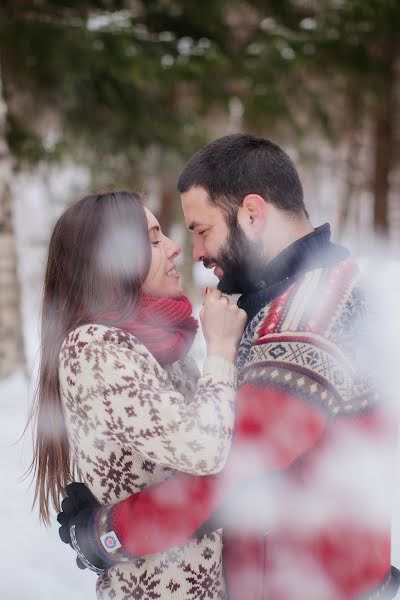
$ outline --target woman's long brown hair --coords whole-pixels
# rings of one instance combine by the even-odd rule
[[[58,511],[65,486],[71,481],[74,474],[74,462],[71,455],[59,387],[59,356],[62,343],[70,331],[84,323],[101,322],[104,315],[119,315],[110,323],[117,325],[133,308],[149,269],[151,252],[146,215],[140,198],[136,193],[116,192],[85,197],[68,208],[58,220],[51,236],[44,285],[41,321],[41,353],[38,385],[30,418],[35,421],[34,452],[30,469],[35,479],[34,503],[38,502],[40,519],[47,525],[50,521],[51,504]]]

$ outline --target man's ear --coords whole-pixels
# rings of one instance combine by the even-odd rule
[[[238,212],[238,221],[241,227],[250,238],[255,237],[263,231],[265,224],[268,204],[259,194],[247,194],[244,198]]]

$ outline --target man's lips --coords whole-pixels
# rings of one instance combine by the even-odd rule
[[[221,268],[217,266],[216,266],[214,270],[214,275],[219,279],[221,279],[223,276],[223,272]]]
[[[223,276],[223,270],[218,266],[216,262],[213,262],[203,261],[203,264],[205,268],[214,270],[214,274],[217,278],[221,279]]]

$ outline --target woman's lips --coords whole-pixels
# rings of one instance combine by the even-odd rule
[[[169,277],[177,278],[178,279],[180,278],[180,274],[177,272],[176,267],[171,268],[166,274]]]

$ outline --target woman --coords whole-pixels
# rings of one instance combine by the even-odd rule
[[[77,472],[101,504],[108,505],[172,475],[175,470],[201,475],[218,472],[224,466],[230,446],[234,422],[234,361],[237,345],[243,331],[246,315],[216,290],[207,295],[200,315],[207,346],[207,353],[202,378],[188,352],[197,328],[188,299],[183,295],[174,261],[180,252],[179,247],[163,234],[156,219],[133,193],[120,192],[86,197],[67,209],[56,224],[50,243],[43,299],[41,364],[37,403],[37,431],[33,465],[36,476],[36,494],[42,519],[48,523],[51,502],[57,509],[65,487]],[[216,532],[171,552],[145,557],[108,570],[97,579],[98,598],[141,598],[184,599],[194,598],[207,577],[208,598],[223,598],[225,593],[221,569],[221,532]]]

